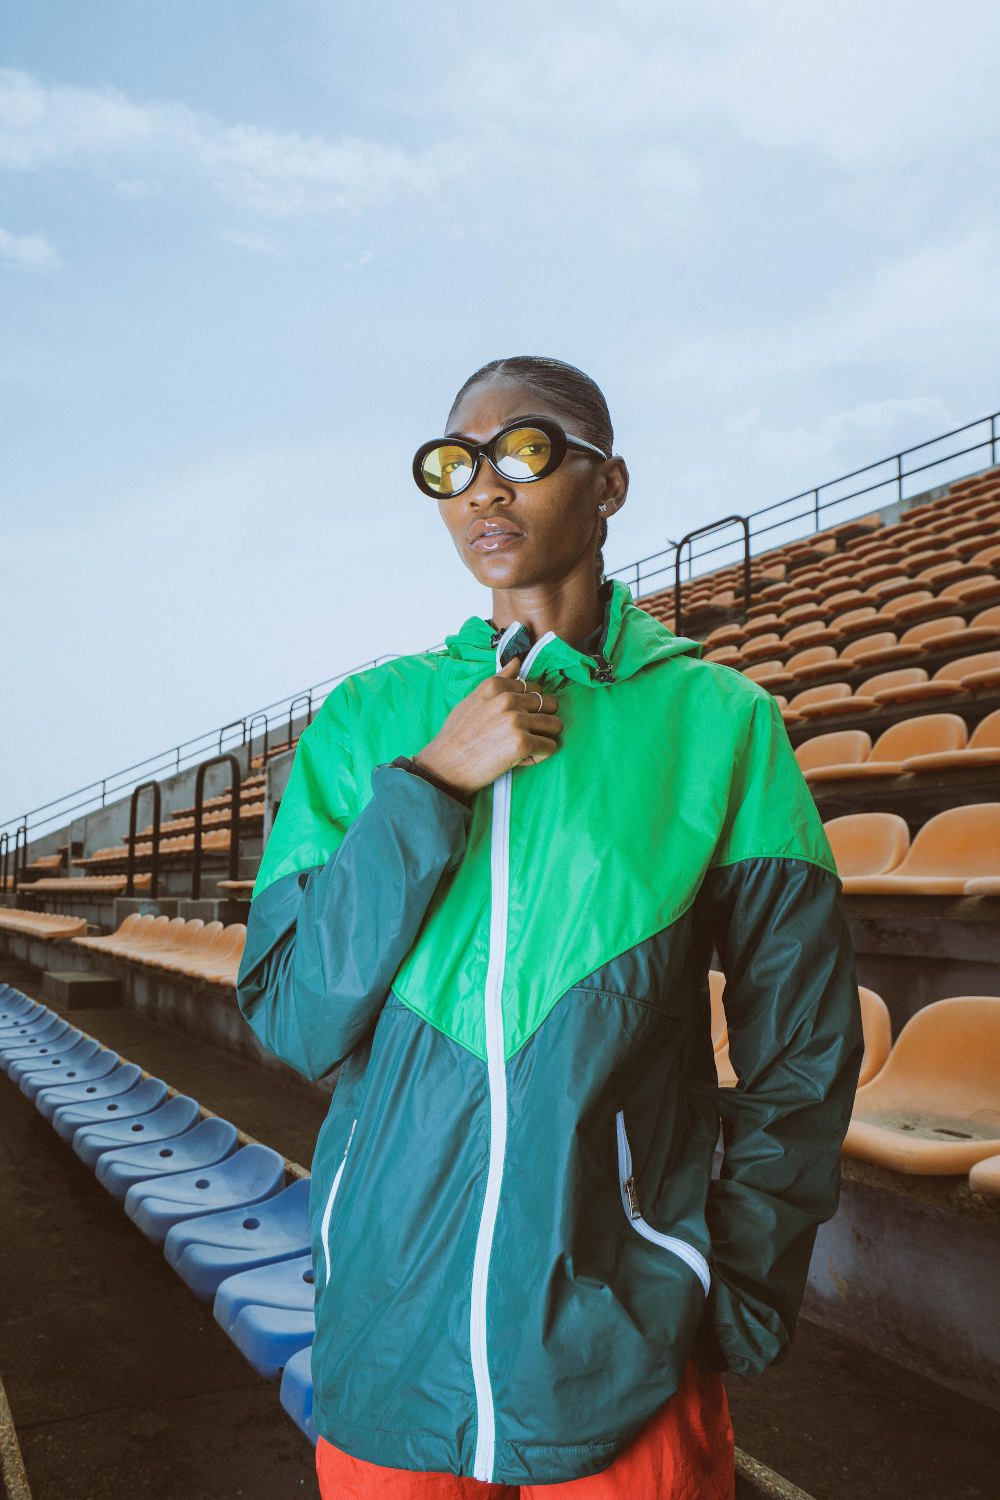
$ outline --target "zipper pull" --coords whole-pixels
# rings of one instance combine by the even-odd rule
[[[595,655],[596,667],[591,668],[592,678],[600,684],[613,684],[616,679],[610,663],[602,652]]]
[[[628,1200],[630,1218],[634,1220],[641,1217],[641,1211],[638,1202],[637,1193],[634,1180],[634,1176],[630,1175],[623,1184],[625,1193]]]

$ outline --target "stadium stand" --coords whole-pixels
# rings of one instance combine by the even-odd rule
[[[1000,1247],[1000,513],[1000,467],[751,557],[751,600],[745,609],[739,562],[636,599],[653,617],[703,641],[706,658],[775,694],[802,770],[820,809],[843,883],[857,958],[866,1051],[844,1161],[842,1209],[819,1234],[804,1315],[849,1331],[860,1347],[877,1343],[900,1362],[997,1405],[1000,1349],[981,1312],[996,1297],[994,1252]],[[164,814],[137,828],[135,793],[22,846],[15,891],[6,861],[0,878],[0,950],[49,977],[111,976],[126,1006],[280,1072],[235,1012],[233,990],[245,938],[246,903],[302,730],[315,713],[312,696],[262,745],[251,732],[225,759],[222,733],[196,766],[163,777]],[[282,1376],[281,1401],[306,1435],[313,1435],[308,1367],[307,1177],[275,1154],[21,995],[0,991],[0,1064],[150,1238],[259,1371]],[[740,1086],[729,1058],[723,973],[710,977],[712,1041],[720,1087]],[[960,1264],[967,1283],[959,1295],[915,1247],[933,1217],[933,1251]],[[205,768],[232,784],[209,798],[203,794]],[[875,1237],[880,1250],[859,1258],[858,1246]]]

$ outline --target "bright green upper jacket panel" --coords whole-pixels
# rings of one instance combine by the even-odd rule
[[[679,638],[632,604],[626,586],[615,583],[605,652],[617,679],[610,686],[593,681],[593,662],[558,638],[542,649],[530,672],[558,697],[564,728],[559,751],[543,763],[512,772],[507,949],[503,1001],[506,1054],[513,1055],[569,987],[611,959],[676,920],[692,902],[709,867],[751,857],[792,857],[835,869],[821,825],[772,697],[740,674],[698,659],[700,644]],[[453,706],[496,667],[489,623],[474,616],[448,642],[448,654],[407,656],[351,677],[335,689],[302,737],[253,895],[283,874],[326,862],[369,797],[374,766],[417,752],[432,738]],[[476,794],[464,860],[439,882],[415,942],[397,972],[392,987],[408,1006],[478,1056],[485,1056],[483,997],[489,944],[491,787]]]

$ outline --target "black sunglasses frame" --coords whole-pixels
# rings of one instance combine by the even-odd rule
[[[448,436],[428,441],[419,447],[413,459],[412,470],[414,479],[419,489],[432,498],[451,498],[464,492],[474,481],[482,458],[486,458],[497,474],[509,483],[529,483],[542,479],[556,470],[562,462],[569,448],[581,450],[606,460],[611,456],[594,445],[567,433],[557,421],[551,417],[529,414],[507,423],[485,443],[477,444],[459,436]],[[549,440],[551,447],[550,458],[538,473],[513,479],[499,468],[493,456],[498,442],[509,433],[523,428],[530,428],[542,432]],[[469,454],[471,463],[470,477],[465,484],[445,495],[429,486],[423,475],[423,462],[431,452],[442,446],[457,447]]]

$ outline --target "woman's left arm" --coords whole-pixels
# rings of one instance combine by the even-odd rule
[[[864,1048],[853,952],[842,907],[841,885],[816,807],[791,749],[776,704],[758,699],[745,745],[734,771],[727,824],[697,901],[696,918],[707,926],[726,977],[724,996],[731,1061],[740,1082],[717,1093],[725,1149],[720,1178],[711,1184],[708,1201],[712,1278],[707,1315],[726,1366],[741,1374],[756,1374],[782,1355],[792,1339],[818,1225],[835,1214],[839,1196],[841,1144],[848,1128]]]

